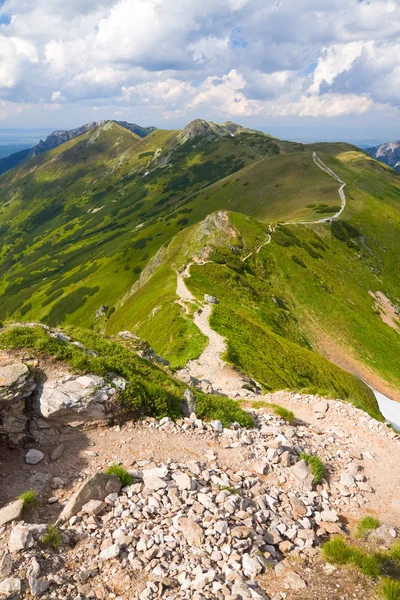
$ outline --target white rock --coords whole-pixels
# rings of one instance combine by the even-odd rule
[[[41,460],[43,460],[44,456],[43,452],[40,451],[35,449],[31,449],[26,453],[25,457],[25,461],[27,464],[34,465],[38,464]]]
[[[99,556],[100,559],[107,560],[113,559],[119,556],[120,550],[120,546],[117,542],[102,551]]]
[[[20,594],[21,590],[21,580],[17,578],[11,578],[4,579],[0,584],[0,595],[12,596],[16,594]]]

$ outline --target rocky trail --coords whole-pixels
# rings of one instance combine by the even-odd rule
[[[313,222],[316,223],[324,223],[340,217],[346,206],[346,198],[344,190],[346,183],[342,181],[340,177],[331,169],[318,157],[316,151],[313,154],[313,160],[316,165],[322,170],[339,182],[341,186],[338,191],[341,202],[341,207],[339,211],[334,215],[330,217],[323,218]],[[301,222],[304,223],[304,221]]]
[[[398,533],[396,527],[400,522],[399,484],[400,474],[396,462],[400,449],[400,436],[361,411],[343,402],[285,392],[262,396],[241,387],[243,381],[226,378],[236,397],[244,396],[255,426],[246,430],[235,424],[225,428],[219,419],[206,423],[193,414],[174,423],[169,417],[109,427],[107,412],[116,390],[100,377],[72,375],[63,365],[17,353],[4,354],[0,368],[0,408],[3,440],[7,435],[11,445],[0,445],[0,598],[34,598],[69,600],[104,599],[127,600],[212,600],[304,600],[328,598],[375,599],[371,580],[322,563],[318,547],[332,534],[350,531],[358,517],[372,513],[391,525],[381,528],[382,543],[390,545]],[[316,482],[307,462],[301,458],[302,452],[318,455],[328,470],[321,482]],[[32,488],[38,493],[39,507],[24,512],[18,494]],[[104,474],[110,464],[122,464],[130,475],[130,483],[121,489],[121,481],[114,475]],[[59,533],[59,547],[54,549],[43,542],[49,523],[56,523]],[[296,420],[290,425],[274,413],[271,403],[293,410]],[[215,382],[219,382],[224,366],[215,369]],[[182,299],[190,301],[190,291],[182,289]]]

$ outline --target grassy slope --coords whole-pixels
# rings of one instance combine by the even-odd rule
[[[71,324],[93,326],[96,309],[102,304],[114,306],[132,286],[151,256],[184,227],[205,217],[210,209],[207,205],[197,211],[186,203],[202,188],[257,161],[259,151],[265,156],[274,156],[282,150],[276,140],[262,134],[244,132],[233,139],[230,135],[214,140],[195,138],[179,145],[179,132],[158,130],[142,139],[113,123],[108,123],[34,159],[0,178],[0,234],[3,242],[0,251],[0,318],[40,319],[51,324],[66,322]],[[283,151],[303,150],[302,145],[286,143]]]

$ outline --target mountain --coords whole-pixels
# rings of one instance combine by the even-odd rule
[[[204,294],[218,298],[211,315],[211,327],[226,340],[227,361],[266,389],[304,389],[343,398],[381,418],[373,393],[358,377],[392,397],[400,399],[399,328],[400,282],[397,269],[400,220],[400,182],[397,174],[349,144],[302,144],[283,141],[229,122],[221,125],[196,120],[180,131],[155,130],[142,138],[114,121],[103,122],[4,174],[0,179],[0,319],[12,321],[41,321],[51,326],[85,327],[112,337],[124,329],[139,335],[176,370],[199,358],[207,345],[207,330],[198,326],[197,309],[205,310]],[[179,295],[185,285],[191,300]]]
[[[81,135],[87,131],[102,125],[106,121],[94,121],[86,124],[80,127],[70,130],[53,131],[45,140],[41,140],[35,146],[14,153],[0,160],[0,175],[5,172],[15,167],[25,161],[57,147],[62,144]],[[144,137],[156,129],[155,127],[144,127],[123,121],[114,121],[126,129],[136,134],[140,137]]]
[[[396,141],[384,144],[383,144],[370,148],[365,149],[365,152],[370,156],[388,165],[394,169],[400,172],[400,141]]]

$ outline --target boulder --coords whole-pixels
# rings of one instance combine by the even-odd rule
[[[83,375],[85,376],[63,378],[59,379],[50,379],[45,382],[39,399],[39,409],[42,416],[48,419],[62,423],[72,423],[75,421],[84,421],[101,420],[105,418],[106,408],[106,403],[115,391],[106,383],[102,377],[91,375]]]
[[[295,572],[290,570],[287,574],[284,582],[286,586],[290,589],[294,591],[301,591],[301,590],[306,588],[307,586],[306,582]]]
[[[73,495],[65,506],[57,520],[57,524],[63,523],[79,512],[85,504],[92,500],[98,500],[102,501],[111,493],[119,492],[121,488],[121,483],[118,477],[114,475],[108,475],[104,473],[96,473],[82,484],[78,490]]]
[[[196,412],[196,402],[195,397],[192,391],[188,388],[187,388],[184,393],[184,399],[181,405],[181,408],[183,413],[185,417],[190,417],[191,414]]]
[[[11,574],[13,569],[13,565],[11,557],[9,553],[5,550],[0,553],[0,580],[7,577]]]
[[[219,302],[217,298],[211,295],[205,294],[204,295],[204,301],[209,304],[219,304]]]
[[[15,401],[30,395],[35,387],[35,382],[27,366],[22,363],[15,363],[0,367],[0,405],[4,402]]]
[[[16,520],[20,520],[23,508],[23,500],[15,500],[15,501],[7,505],[0,510],[0,527],[12,521]]]
[[[29,580],[29,584],[32,596],[36,598],[38,598],[42,596],[48,589],[50,585],[50,582],[46,580],[41,580],[34,577],[30,577]]]

